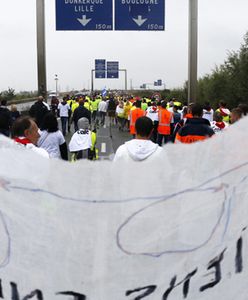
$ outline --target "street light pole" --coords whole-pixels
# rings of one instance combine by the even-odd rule
[[[198,47],[198,0],[189,0],[189,50],[188,71],[188,103],[191,102],[196,102],[197,100],[197,69]]]
[[[55,74],[55,78],[56,90],[56,96],[58,96],[58,76],[59,75]]]
[[[36,0],[36,12],[37,34],[37,60],[38,82],[38,91],[39,95],[44,95],[42,96],[46,97],[47,91],[46,70],[46,64],[45,33],[45,0]]]

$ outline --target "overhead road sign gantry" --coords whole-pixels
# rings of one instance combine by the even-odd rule
[[[56,30],[113,30],[113,19],[112,0],[56,0]]]
[[[117,61],[108,61],[107,64],[107,78],[119,78],[119,62]]]
[[[165,0],[115,0],[115,30],[121,30],[154,31],[161,31],[165,30]]]
[[[96,59],[95,62],[95,78],[99,79],[107,77],[106,76],[106,60],[104,59]]]

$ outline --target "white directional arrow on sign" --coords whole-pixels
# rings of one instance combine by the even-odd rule
[[[142,16],[140,15],[139,14],[137,19],[133,18],[133,20],[138,26],[142,26],[145,21],[147,21],[147,19],[142,19]]]
[[[82,15],[82,19],[78,18],[76,19],[84,26],[86,26],[91,20],[91,18],[87,19],[86,16],[87,15]]]

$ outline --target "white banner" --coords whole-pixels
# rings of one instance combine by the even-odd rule
[[[248,190],[248,140],[247,136],[248,120],[245,119],[230,127],[224,134],[217,135],[205,142],[188,145],[167,145],[164,149],[164,159],[151,163],[134,163],[129,165],[103,161],[99,162],[81,161],[74,163],[45,159],[30,150],[23,149],[4,137],[0,137],[0,232],[1,236],[0,253],[0,299],[23,300],[29,299],[50,300],[72,299],[77,300],[137,300],[141,299],[176,300],[184,299],[197,300],[233,299],[247,300],[248,257],[248,210],[247,194]]]

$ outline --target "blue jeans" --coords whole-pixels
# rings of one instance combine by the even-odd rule
[[[105,124],[105,120],[106,112],[100,111],[99,111],[100,119],[100,124],[103,126]]]
[[[66,127],[68,119],[68,117],[61,117],[62,130],[64,137],[66,134]]]
[[[168,143],[170,140],[170,135],[163,135],[158,133],[157,138],[157,144],[160,146],[162,146],[163,139],[164,140],[164,144]]]

